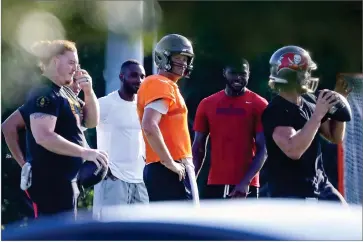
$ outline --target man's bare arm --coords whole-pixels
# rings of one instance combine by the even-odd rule
[[[266,143],[265,141],[264,132],[260,132],[256,134],[256,139],[255,137],[256,143],[256,154],[253,159],[250,167],[244,177],[241,183],[248,184],[250,184],[252,180],[261,169],[262,168],[267,157]]]
[[[141,125],[147,140],[152,148],[158,155],[160,159],[160,163],[170,170],[178,174],[180,181],[185,178],[185,166],[181,164],[174,161],[166,145],[159,127],[159,123],[162,116],[161,112],[158,111],[153,108],[146,108],[143,117]]]
[[[2,131],[4,135],[7,145],[12,155],[17,162],[21,167],[26,163],[24,157],[23,153],[21,150],[19,140],[19,131],[23,129],[25,129],[25,123],[19,111],[20,110],[15,110],[2,124]]]
[[[343,141],[344,137],[345,129],[345,122],[341,122],[329,119],[321,125],[320,130],[321,135],[328,140],[333,143],[338,144]]]
[[[99,103],[92,87],[92,79],[91,77],[86,70],[82,69],[78,71],[77,70],[75,77],[76,82],[77,82],[83,91],[84,92],[85,104],[83,108],[84,118],[83,122],[85,127],[88,128],[93,128],[97,126],[99,122],[100,116],[100,112]]]
[[[89,91],[91,92],[84,92],[85,104],[83,108],[84,118],[84,124],[86,128],[93,128],[97,126],[99,122],[100,116],[100,110],[98,101],[96,96],[93,90]]]
[[[335,98],[334,92],[324,89],[319,94],[316,104],[315,110],[310,119],[306,123],[303,128],[297,131],[292,127],[288,127],[282,126],[276,127],[273,132],[273,138],[275,142],[278,146],[286,155],[292,159],[297,160],[303,155],[310,145],[319,129],[321,125],[321,121],[326,114],[330,108],[340,101]]]
[[[161,132],[159,128],[159,123],[162,116],[162,114],[155,110],[151,108],[146,108],[143,116],[142,123],[141,125],[145,135],[152,149],[157,153],[160,158],[162,162],[174,162],[172,157],[166,145]]]
[[[57,117],[48,114],[40,113],[34,113],[30,115],[30,122],[32,133],[37,144],[41,145],[43,147],[48,150],[57,154],[75,157],[83,157],[85,150],[84,148],[67,140],[61,136],[54,132],[55,127],[57,119]]]
[[[278,147],[290,158],[294,160],[298,160],[303,155],[310,145],[316,134],[320,126],[320,120],[312,117],[304,126],[301,130],[296,131],[293,127],[280,126],[275,128],[273,134],[273,138]]]
[[[195,168],[195,172],[197,176],[198,176],[203,164],[205,159],[206,149],[208,134],[202,133],[203,132],[198,132],[196,131],[195,133],[194,140],[192,145],[193,161]]]

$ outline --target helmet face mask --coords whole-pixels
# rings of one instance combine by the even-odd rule
[[[308,70],[308,71],[301,73],[299,73],[297,74],[298,78],[297,77],[298,82],[302,88],[303,87],[306,91],[307,90],[311,92],[315,92],[318,86],[319,80],[318,78],[311,77],[311,70]]]
[[[190,77],[190,74],[193,69],[193,65],[194,55],[193,48],[189,40],[183,36],[176,34],[171,34],[163,37],[157,44],[154,51],[155,63],[158,68],[164,71],[172,73],[176,75],[186,77],[186,78]],[[172,61],[172,57],[178,55],[187,56],[186,66],[178,62]],[[185,70],[181,73],[175,73],[172,69],[179,69],[174,67],[181,67]]]
[[[311,71],[316,70],[317,66],[312,60],[309,53],[305,50],[300,47],[296,46],[286,46],[276,51],[272,56],[270,60],[270,82],[275,83],[279,83],[286,84],[290,86],[296,85],[309,92],[314,92],[318,86],[319,79],[311,77]]]

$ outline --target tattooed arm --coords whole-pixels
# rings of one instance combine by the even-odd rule
[[[37,144],[52,152],[62,155],[77,157],[82,157],[82,152],[84,152],[84,148],[67,140],[61,136],[54,132],[55,127],[57,119],[57,117],[55,116],[43,113],[34,113],[30,115],[30,124],[33,136]]]
[[[30,115],[30,119],[31,129],[35,140],[37,144],[54,153],[61,155],[77,157],[81,157],[85,160],[93,161],[97,164],[101,164],[106,167],[108,160],[107,155],[105,152],[93,149],[85,148],[79,145],[72,143],[56,133],[54,131],[57,119],[57,117],[55,116],[43,113],[34,113]]]

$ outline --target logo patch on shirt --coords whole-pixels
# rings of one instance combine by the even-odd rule
[[[216,110],[216,114],[219,115],[229,115],[240,116],[244,116],[246,114],[246,110],[242,108],[236,107],[236,108],[231,105],[228,107],[218,107]]]
[[[37,98],[36,103],[37,106],[42,108],[45,107],[49,106],[50,102],[50,99],[49,98],[45,96],[40,96],[42,97]]]

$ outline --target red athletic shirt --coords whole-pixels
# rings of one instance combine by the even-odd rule
[[[194,131],[210,134],[211,150],[211,165],[208,178],[208,184],[213,185],[224,184],[235,185],[240,183],[244,175],[247,171],[255,154],[255,141],[256,133],[262,132],[261,116],[268,103],[265,99],[261,97],[257,94],[247,89],[243,95],[236,97],[231,97],[226,95],[224,90],[214,94],[202,100],[198,107],[194,123]],[[259,173],[252,180],[251,185],[259,187]]]

